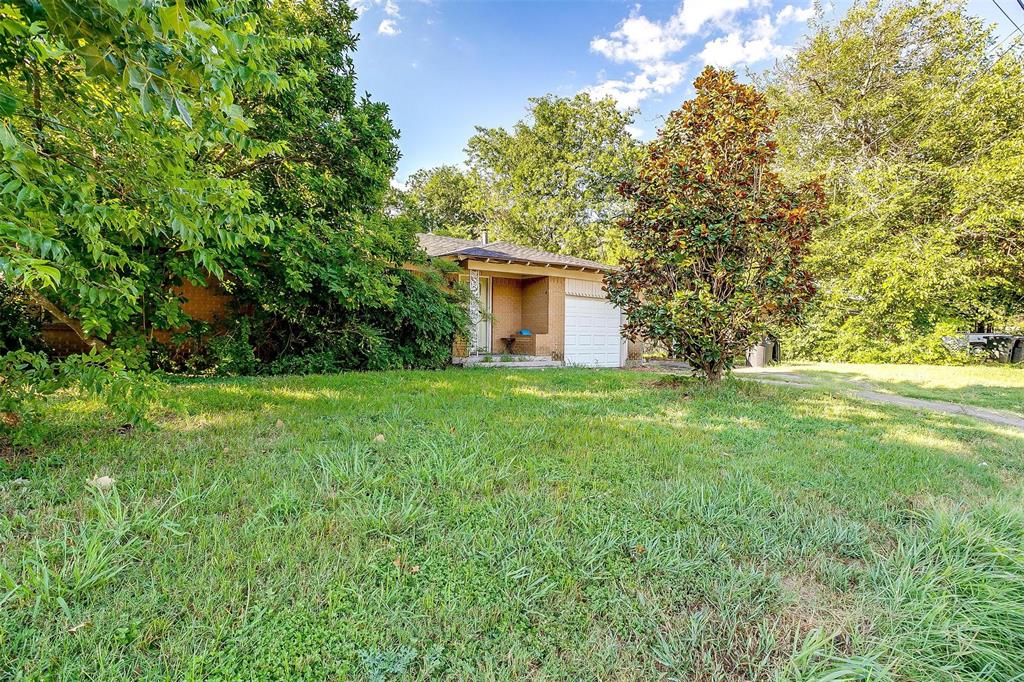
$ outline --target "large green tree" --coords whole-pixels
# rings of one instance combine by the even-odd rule
[[[445,352],[449,354],[458,316],[450,307],[452,293],[425,286],[401,271],[402,265],[420,259],[414,234],[423,227],[408,218],[386,216],[384,205],[399,156],[396,131],[386,105],[359,94],[352,57],[357,40],[351,25],[358,16],[345,1],[284,0],[262,5],[257,14],[280,78],[297,86],[254,94],[238,101],[254,122],[248,136],[276,152],[254,159],[233,160],[236,176],[244,179],[262,195],[262,206],[277,225],[264,247],[235,254],[228,268],[234,279],[236,299],[247,308],[249,338],[239,342],[253,346],[259,359],[290,369],[301,368],[300,356],[317,355],[317,370],[418,365],[420,359],[434,367]],[[424,319],[409,319],[412,298],[421,304],[423,316],[436,324],[416,327]],[[424,353],[425,340],[434,339]],[[225,158],[239,154],[232,149]]]
[[[623,256],[622,238],[616,222],[624,207],[615,187],[630,177],[640,147],[629,131],[633,113],[618,111],[610,98],[595,100],[583,93],[569,99],[552,95],[530,99],[528,118],[515,124],[512,129],[479,127],[467,144],[470,169],[478,176],[481,189],[478,206],[494,237],[562,253],[614,262]]]
[[[773,74],[770,98],[781,113],[778,128],[782,174],[795,180],[823,175],[832,217],[829,227],[816,234],[809,261],[822,290],[805,324],[788,339],[799,354],[821,358],[873,360],[942,359],[942,336],[956,331],[1012,327],[1024,310],[1024,106],[1024,68],[1017,34],[1000,43],[981,20],[968,15],[962,3],[943,0],[891,2],[858,1],[835,23],[818,22],[806,44]]]
[[[673,357],[685,358],[696,371],[714,383],[746,349],[783,324],[793,323],[815,290],[804,264],[811,232],[822,224],[824,198],[816,182],[788,189],[772,169],[777,154],[772,134],[776,113],[754,87],[738,83],[734,73],[707,67],[694,83],[696,96],[670,115],[657,139],[647,147],[635,180],[622,186],[631,208],[622,225],[632,255],[608,279],[609,298],[627,314],[627,331],[666,348]]]
[[[170,328],[184,321],[170,287],[184,279],[202,280],[207,272],[221,275],[226,256],[264,241],[271,222],[259,211],[259,194],[227,164],[246,164],[275,151],[247,136],[250,124],[235,99],[247,93],[264,93],[291,86],[275,74],[266,39],[257,34],[258,21],[247,2],[121,2],[113,0],[57,0],[0,4],[0,276],[97,346],[113,339],[116,334],[156,326]]]
[[[481,184],[477,175],[469,170],[464,170],[452,165],[443,165],[429,169],[422,169],[409,176],[406,189],[402,194],[404,209],[429,232],[467,239],[479,239],[485,222],[484,213],[481,207]]]

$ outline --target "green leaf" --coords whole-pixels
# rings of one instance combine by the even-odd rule
[[[0,116],[10,116],[17,110],[19,103],[19,92],[13,87],[5,83],[0,83]]]
[[[174,102],[175,106],[181,118],[188,127],[192,128],[193,124],[191,116],[188,109],[187,103],[181,97],[175,97]]]

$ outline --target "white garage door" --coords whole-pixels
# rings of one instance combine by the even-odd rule
[[[567,364],[606,367],[617,367],[621,365],[622,339],[620,333],[620,313],[608,300],[601,298],[567,295],[565,299],[565,360]]]

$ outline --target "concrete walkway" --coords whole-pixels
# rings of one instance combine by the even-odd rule
[[[865,389],[854,386],[847,387],[839,386],[840,391],[853,397],[871,402],[896,405],[913,409],[953,415],[966,416],[1002,426],[1007,426],[1024,431],[1024,417],[1008,412],[943,401],[907,397],[881,391]],[[816,382],[813,378],[793,373],[770,371],[760,372],[748,369],[736,374],[737,377],[771,385],[781,385],[798,388],[833,387],[835,385]]]

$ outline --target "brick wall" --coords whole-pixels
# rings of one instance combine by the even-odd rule
[[[492,277],[492,287],[491,301],[492,309],[492,319],[491,323],[492,335],[491,347],[494,352],[502,352],[504,348],[501,338],[511,336],[523,328],[522,317],[522,280],[508,278]],[[521,350],[518,340],[514,348],[515,352],[526,352]]]
[[[543,277],[524,280],[523,289],[522,317],[523,327],[530,329],[533,333],[533,347],[530,353],[539,356],[547,356],[557,359],[562,359],[564,351],[564,311],[565,279],[560,277]]]
[[[233,297],[214,279],[210,277],[205,285],[198,286],[186,281],[181,287],[177,288],[177,292],[186,299],[182,306],[183,311],[194,319],[209,323],[228,318],[230,314],[230,303]]]
[[[536,335],[548,333],[549,291],[549,277],[541,277],[523,280],[522,301],[522,324],[524,328],[528,329]]]
[[[182,304],[182,310],[194,319],[209,323],[229,318],[231,295],[225,291],[218,281],[211,277],[205,285],[195,285],[186,281],[181,287],[177,287],[173,290],[186,299]],[[90,349],[68,326],[54,322],[44,325],[42,332],[43,341],[57,355],[62,356],[86,352]],[[171,335],[170,331],[156,330],[153,337],[162,343],[167,343]]]

